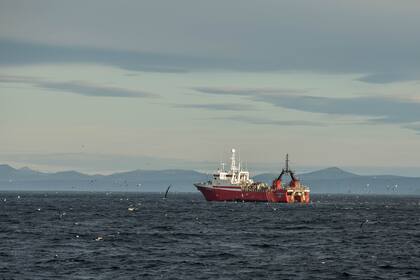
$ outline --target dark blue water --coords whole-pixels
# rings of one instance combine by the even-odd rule
[[[0,196],[0,279],[112,279],[338,279],[420,279],[420,197],[376,196],[314,196],[311,205],[290,205],[259,203],[243,203],[207,202],[198,194],[181,194],[169,193],[168,199],[163,200],[160,194],[86,193],[21,193],[2,192]]]

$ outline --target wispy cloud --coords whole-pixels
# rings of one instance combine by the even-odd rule
[[[34,83],[34,84],[40,81],[40,79],[38,78],[33,77],[29,76],[25,76],[9,75],[0,75],[0,83]]]
[[[12,83],[31,84],[39,88],[45,89],[52,90],[56,92],[67,93],[71,93],[85,96],[96,97],[118,97],[141,98],[153,98],[160,97],[156,94],[144,91],[128,89],[124,88],[109,86],[99,85],[82,81],[76,81],[56,82],[34,77],[24,76],[4,75],[0,75],[0,83]]]
[[[307,112],[334,115],[362,116],[371,118],[368,122],[399,123],[403,123],[420,121],[420,103],[387,97],[367,97],[337,98],[312,96],[302,95],[260,95],[252,97],[256,100],[268,103],[275,106]]]
[[[244,123],[249,124],[259,125],[282,126],[318,126],[316,127],[326,126],[326,124],[319,122],[310,121],[294,120],[276,120],[265,118],[246,116],[241,116],[237,115],[239,116],[220,117],[216,117],[212,119],[226,120]]]
[[[70,46],[50,45],[28,42],[0,38],[0,65],[26,65],[44,63],[90,63],[115,66],[123,69],[135,71],[174,73],[183,73],[192,68],[197,69],[203,68],[203,64],[210,68],[218,59],[214,59],[181,55],[157,53],[153,52],[127,51],[108,49],[103,49],[88,47]]]
[[[223,103],[214,104],[208,103],[210,104],[177,104],[172,107],[180,108],[199,109],[201,109],[219,111],[244,111],[255,110],[255,106],[252,106],[248,104]]]
[[[242,89],[238,88],[234,89],[226,90],[226,88],[214,88],[207,87],[203,88],[194,88],[199,92],[209,94],[242,95],[253,101],[263,102],[274,106],[306,112],[340,116],[344,116],[365,117],[364,124],[382,123],[387,124],[401,124],[403,128],[417,129],[419,125],[410,125],[413,123],[420,122],[420,102],[417,102],[412,99],[396,98],[389,96],[359,97],[345,98],[322,97],[298,94],[303,91],[296,90],[296,94],[278,91],[266,91],[258,89],[253,90],[248,88]]]
[[[190,89],[192,89],[199,92],[208,94],[219,95],[226,95],[249,96],[254,96],[257,94],[269,94],[273,93],[280,94],[299,94],[305,93],[309,91],[309,89],[300,89],[278,88],[258,88],[224,87],[194,87]]]
[[[418,133],[420,136],[420,122],[413,122],[415,123],[411,123],[404,125],[403,124],[403,128],[404,128],[417,131],[417,135]]]
[[[25,65],[45,63],[89,63],[112,66],[133,71],[180,73],[201,70],[226,70],[259,72],[272,71],[307,71],[323,73],[353,73],[366,74],[359,81],[371,83],[388,83],[398,81],[415,80],[420,78],[420,66],[415,62],[419,54],[414,44],[407,50],[390,54],[384,53],[377,57],[375,51],[362,60],[359,54],[360,50],[356,47],[347,53],[341,53],[339,48],[329,49],[325,47],[316,49],[299,46],[281,45],[285,49],[281,51],[277,50],[272,56],[251,50],[233,55],[229,53],[214,54],[199,51],[194,55],[187,55],[183,52],[173,53],[169,50],[162,52],[117,50],[118,49],[45,44],[4,38],[0,38],[0,65]],[[289,55],[296,52],[301,55]],[[389,59],[391,54],[394,59]]]
[[[115,87],[95,85],[83,82],[73,81],[75,82],[43,82],[38,84],[38,87],[66,92],[73,93],[86,96],[101,97],[129,97],[140,98],[145,97],[149,98],[152,97],[157,97],[157,95],[145,91],[133,90]]]
[[[383,84],[394,82],[400,82],[414,80],[419,80],[420,78],[420,72],[406,72],[400,71],[396,72],[391,71],[387,72],[370,74],[363,76],[356,80],[364,82],[368,83]]]

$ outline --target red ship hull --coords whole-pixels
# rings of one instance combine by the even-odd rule
[[[273,189],[265,191],[244,191],[239,188],[231,187],[212,187],[202,186],[196,185],[197,189],[202,193],[207,201],[255,201],[264,202],[287,203],[292,203],[296,202],[303,203],[309,203],[310,199],[309,191],[304,191],[289,189],[285,189],[277,190]]]

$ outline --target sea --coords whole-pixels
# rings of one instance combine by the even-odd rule
[[[198,193],[180,193],[170,192],[165,200],[162,193],[76,192],[0,192],[0,279],[420,279],[420,196],[330,195],[313,195],[310,204],[285,204],[242,202],[208,202]]]

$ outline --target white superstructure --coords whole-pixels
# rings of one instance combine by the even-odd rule
[[[239,162],[236,166],[236,158],[235,153],[236,153],[235,149],[232,149],[231,163],[230,170],[226,171],[224,167],[224,163],[221,163],[221,168],[218,169],[213,175],[212,181],[210,181],[203,183],[196,184],[204,187],[234,187],[239,189],[243,186],[252,185],[253,181],[250,177],[249,172],[241,168],[241,163]]]

